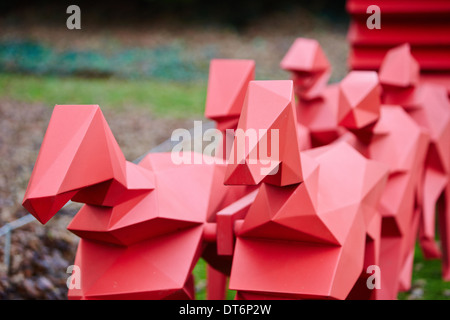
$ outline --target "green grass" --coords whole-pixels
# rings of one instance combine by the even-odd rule
[[[196,287],[196,299],[199,300],[204,300],[207,298],[206,296],[207,280],[206,282],[207,274],[207,264],[205,260],[201,258],[196,265],[193,271]],[[226,293],[226,299],[229,300],[233,300],[235,297],[236,291],[231,290],[227,290]]]
[[[186,83],[182,82],[159,81],[153,80],[133,80],[115,79],[65,78],[49,76],[38,77],[13,74],[0,74],[0,96],[23,102],[40,102],[52,107],[57,104],[97,104],[104,108],[111,108],[118,109],[128,106],[150,108],[159,116],[182,117],[193,115],[202,115],[204,111],[207,83],[199,81]]]
[[[450,300],[450,282],[447,282],[442,279],[441,265],[442,266],[440,259],[425,259],[418,244],[415,249],[413,274],[412,279],[412,287],[410,291],[400,293],[398,297],[400,300],[409,299],[413,297],[411,294],[415,289],[423,290],[423,296],[419,299],[430,300]]]

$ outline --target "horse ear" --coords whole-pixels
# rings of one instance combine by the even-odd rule
[[[277,80],[273,81],[250,81],[243,108],[235,134],[225,176],[225,185],[256,185],[263,182],[279,186],[284,186],[302,182],[302,176],[299,145],[296,127],[297,123],[293,82],[289,80]]]
[[[90,122],[89,126],[85,132],[82,140],[78,145],[78,149],[71,159],[71,163],[60,186],[60,192],[66,192],[71,190],[83,188],[97,184],[106,181],[113,180],[117,181],[124,186],[126,185],[126,160],[117,143],[99,107]]]
[[[126,161],[98,105],[56,105],[48,127],[24,197],[23,206],[39,220],[44,224],[82,188],[110,180],[114,180],[121,184],[126,186]]]

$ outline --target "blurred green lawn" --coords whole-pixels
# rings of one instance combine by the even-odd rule
[[[127,105],[140,108],[151,108],[157,116],[166,117],[187,117],[193,115],[203,115],[204,110],[207,84],[201,81],[185,82],[175,82],[151,80],[129,80],[112,78],[108,79],[72,78],[46,76],[42,77],[25,75],[5,74],[0,74],[0,97],[22,102],[39,102],[47,104],[52,108],[57,104],[97,104],[104,108],[120,109]]]
[[[413,293],[423,291],[423,296],[419,299],[430,300],[450,300],[450,282],[443,281],[441,275],[441,268],[442,264],[440,259],[431,259],[429,260],[425,259],[421,251],[420,247],[416,244],[414,259],[414,266],[412,280],[412,287],[410,292],[403,292],[399,294],[399,299],[413,299],[418,297]]]
[[[46,104],[51,108],[56,104],[98,104],[103,108],[113,108],[120,111],[124,106],[128,105],[139,108],[151,108],[157,116],[166,117],[174,117],[199,116],[203,115],[207,84],[201,81],[185,83],[149,80],[95,79],[54,77],[48,76],[43,77],[7,74],[0,74],[0,97],[22,102],[38,102]],[[417,246],[415,254],[412,291],[400,294],[398,299],[409,299],[413,298],[428,299],[450,299],[450,282],[444,282],[441,278],[441,260],[425,260]],[[205,283],[206,265],[205,260],[200,260],[194,270],[197,290],[197,299],[205,299]],[[234,291],[228,291],[227,298],[234,299]]]

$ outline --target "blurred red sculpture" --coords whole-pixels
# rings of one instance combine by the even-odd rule
[[[69,289],[69,299],[193,299],[195,295],[192,271],[201,256],[208,264],[208,298],[223,300],[228,277],[229,288],[237,292],[236,299],[396,299],[398,292],[410,289],[415,244],[417,238],[427,258],[443,257],[443,278],[450,281],[450,215],[449,211],[450,133],[450,109],[445,87],[419,82],[420,67],[405,44],[388,52],[378,73],[374,71],[351,71],[340,83],[328,84],[331,68],[318,41],[298,38],[282,61],[280,67],[292,73],[292,80],[254,80],[254,62],[250,60],[212,60],[210,67],[205,116],[215,121],[217,127],[222,133],[232,128],[233,136],[223,135],[214,156],[201,155],[206,162],[173,163],[170,152],[148,154],[137,164],[125,159],[98,106],[55,106],[23,203],[24,207],[44,224],[70,200],[85,204],[67,228],[81,238],[75,262],[83,275],[81,287]],[[374,265],[382,272],[375,288],[368,284],[371,279],[369,271]],[[435,240],[435,211],[438,207],[441,249]],[[232,141],[231,150],[223,150],[227,139]],[[185,151],[188,159],[199,155]]]
[[[303,136],[308,136],[306,144],[302,149],[307,149],[311,146],[314,147],[326,145],[332,142],[339,137],[342,131],[337,125],[335,113],[337,112],[338,102],[338,90],[336,84],[328,85],[328,81],[331,74],[331,67],[322,49],[317,41],[312,39],[297,38],[280,63],[281,68],[291,73],[294,84],[294,88],[297,98],[297,108],[298,130],[303,132]]]
[[[380,68],[380,81],[384,88],[383,99],[386,103],[400,105],[408,114],[429,136],[429,142],[427,146],[426,157],[417,192],[418,209],[420,213],[420,227],[419,242],[426,258],[438,258],[442,256],[442,269],[444,279],[450,280],[450,244],[449,240],[450,230],[450,207],[448,203],[450,196],[449,192],[450,178],[450,103],[444,87],[430,83],[422,83],[418,82],[420,71],[419,64],[412,55],[408,44],[403,44],[389,51]],[[441,240],[440,248],[435,239],[436,217],[438,215]]]
[[[412,54],[420,66],[419,82],[424,83],[431,83],[445,86],[449,95],[450,92],[450,35],[449,17],[450,13],[450,2],[445,0],[418,0],[407,2],[400,0],[346,0],[346,9],[351,19],[347,37],[350,47],[348,62],[352,70],[379,70],[388,51],[407,42],[410,46]],[[377,5],[380,18],[380,29],[372,29],[367,27],[367,21],[371,19],[372,12],[368,10],[372,5]]]
[[[205,109],[205,117],[215,121],[219,130],[235,129],[240,116],[248,84],[252,80],[254,80],[255,64],[253,60],[212,59],[210,63],[208,86]]]

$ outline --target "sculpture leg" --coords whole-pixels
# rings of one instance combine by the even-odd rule
[[[402,266],[399,277],[399,291],[405,292],[411,289],[411,284],[413,271],[414,261],[414,256],[416,241],[418,233],[421,216],[421,211],[419,207],[414,211],[414,215],[411,222],[411,230],[408,235],[408,239],[406,239],[406,250]]]
[[[227,276],[221,272],[208,265],[207,270],[207,279],[208,283],[207,288],[207,300],[224,300],[226,296],[226,284]]]
[[[399,289],[399,283],[398,279],[401,269],[401,261],[400,259],[402,251],[402,237],[382,237],[380,251],[381,286],[377,298],[383,300],[396,300]]]
[[[450,281],[450,184],[447,186],[443,197],[441,197],[438,203],[439,217],[440,235],[442,251],[442,276],[445,281]]]
[[[425,258],[430,259],[440,258],[441,254],[440,250],[435,239],[435,229],[436,225],[435,221],[436,215],[436,204],[440,196],[445,189],[445,186],[447,182],[445,175],[432,169],[426,168],[423,184],[424,186],[422,210],[422,222],[421,224],[419,242]]]

